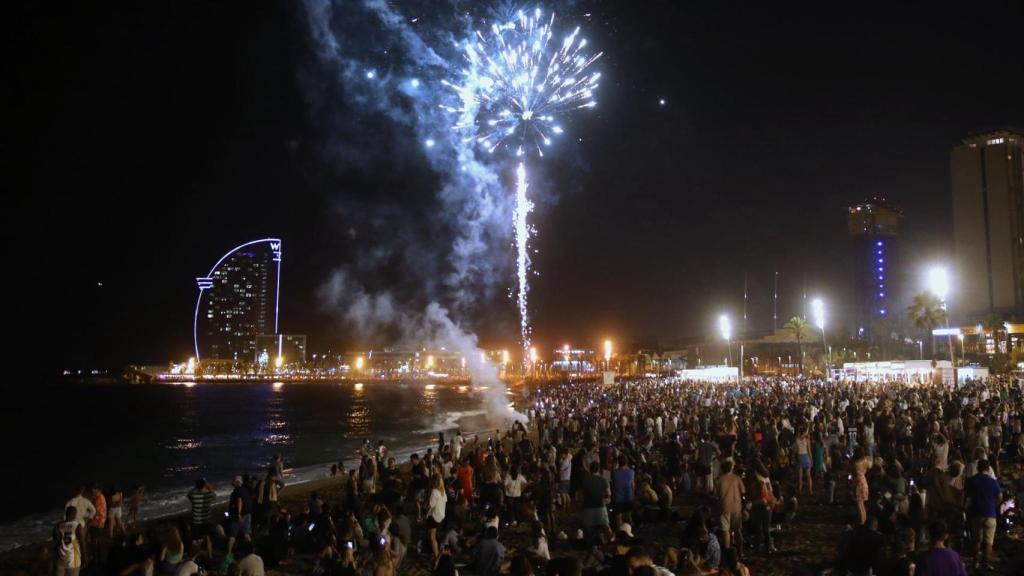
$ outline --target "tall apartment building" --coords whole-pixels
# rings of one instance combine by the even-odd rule
[[[1007,319],[1021,319],[1024,308],[1024,153],[1024,132],[1007,129],[970,136],[952,150],[950,157],[955,258],[955,270],[950,312],[956,322],[967,323],[977,322],[993,312]]]

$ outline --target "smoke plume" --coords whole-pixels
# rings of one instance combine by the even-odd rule
[[[385,0],[305,0],[305,12],[313,61],[301,74],[311,119],[321,130],[322,157],[339,171],[371,170],[374,165],[414,165],[425,162],[437,181],[428,198],[410,202],[394,198],[368,204],[339,193],[337,209],[360,231],[370,230],[372,245],[357,251],[353,261],[339,265],[320,289],[321,304],[367,342],[456,349],[465,357],[474,384],[488,386],[489,412],[511,417],[503,384],[494,365],[482,360],[477,338],[467,324],[480,302],[492,299],[509,281],[512,201],[502,188],[502,173],[491,160],[478,158],[473,146],[451,130],[452,119],[440,108],[456,96],[440,84],[459,64],[460,53],[455,38],[469,34],[467,14],[446,3],[425,3],[421,14],[401,13]]]

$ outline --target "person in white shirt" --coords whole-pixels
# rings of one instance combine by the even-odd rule
[[[435,559],[439,556],[439,551],[437,539],[437,531],[441,526],[444,521],[446,513],[447,497],[441,476],[435,475],[433,478],[433,486],[430,495],[426,520],[432,552]]]
[[[79,486],[76,491],[75,495],[65,504],[65,510],[69,507],[74,507],[76,511],[76,516],[73,520],[84,526],[87,521],[95,516],[96,510],[91,500],[84,496],[85,486]]]
[[[527,483],[526,479],[520,472],[518,465],[513,465],[509,473],[505,478],[504,487],[506,499],[507,518],[513,527],[518,524],[519,507],[523,489]]]
[[[452,452],[452,457],[453,461],[460,461],[461,457],[462,448],[464,444],[464,438],[462,437],[461,430],[459,430],[454,437],[451,442]]]
[[[948,470],[948,461],[949,445],[944,436],[940,434],[936,434],[933,439],[932,447],[933,459],[935,467],[943,471]]]
[[[546,534],[540,523],[534,523],[533,545],[528,550],[531,556],[541,559],[545,561],[550,561],[551,558]]]
[[[567,451],[563,451],[559,459],[558,466],[558,477],[559,481],[558,488],[558,502],[561,507],[568,508],[571,503],[571,497],[570,492],[571,488],[572,460],[571,454]]]
[[[82,525],[76,520],[77,510],[73,507],[66,507],[64,521],[57,524],[53,531],[53,535],[56,547],[54,561],[54,571],[57,576],[78,576],[83,562],[80,537],[83,531]]]

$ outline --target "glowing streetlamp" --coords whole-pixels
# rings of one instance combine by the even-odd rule
[[[827,347],[825,331],[825,310],[823,301],[819,298],[815,298],[812,302],[812,312],[815,324],[818,326],[821,332],[823,344],[823,349],[827,351]],[[826,368],[829,362],[826,359]]]
[[[355,366],[357,371],[361,371],[363,369],[364,363],[364,359],[362,356],[358,356],[355,362]]]
[[[730,318],[727,315],[723,314],[719,318],[719,328],[722,338],[727,341],[728,355],[727,363],[731,366],[731,335],[732,335]]]
[[[942,309],[947,311],[947,317],[946,326],[948,329],[949,325],[947,303],[947,298],[950,288],[950,281],[948,272],[944,267],[938,266],[934,266],[928,270],[928,290],[937,296],[941,302]],[[951,363],[955,367],[954,349],[952,342],[952,335],[947,336]]]
[[[604,357],[606,369],[609,367],[612,356],[613,349],[613,345],[611,340],[604,340]]]
[[[943,309],[946,307],[946,299],[949,292],[950,283],[948,273],[945,268],[939,266],[935,266],[928,270],[928,289],[937,296],[942,302]]]

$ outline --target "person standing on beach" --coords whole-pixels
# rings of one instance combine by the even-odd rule
[[[983,459],[978,462],[976,474],[967,479],[964,491],[968,499],[967,514],[970,524],[975,556],[974,564],[976,570],[984,566],[988,571],[995,570],[990,563],[993,559],[993,546],[996,529],[996,522],[1002,489],[998,481],[989,476],[990,466],[988,460]]]
[[[736,548],[738,552],[742,552],[743,546],[742,532],[743,524],[742,514],[743,508],[743,498],[745,491],[743,479],[733,471],[734,464],[732,460],[724,460],[721,465],[721,474],[717,488],[717,493],[721,515],[719,523],[722,532],[724,549],[732,548],[732,532],[736,531]]]
[[[90,499],[84,496],[85,490],[85,485],[80,485],[76,490],[75,494],[65,505],[65,509],[70,508],[74,508],[76,512],[74,520],[82,526],[83,530],[80,536],[80,547],[83,554],[88,546],[88,540],[87,521],[94,517],[96,513],[95,507]]]
[[[563,448],[558,458],[558,503],[561,508],[568,509],[571,503],[572,458],[570,452]]]
[[[272,460],[271,465],[276,473],[276,478],[279,490],[285,488],[284,477],[283,456],[279,453],[275,453]]]
[[[457,477],[461,488],[459,502],[466,507],[471,507],[473,499],[474,485],[474,470],[470,463],[469,458],[465,458],[457,472]]]
[[[78,576],[82,563],[81,543],[82,525],[78,518],[78,510],[73,506],[68,506],[65,511],[64,520],[56,524],[53,531],[53,536],[55,548],[54,559],[54,569],[53,573],[57,576]]]
[[[452,457],[453,461],[457,462],[461,460],[462,449],[465,442],[460,430],[458,430],[455,436],[451,441],[452,453]]]
[[[91,561],[94,560],[104,563],[106,559],[102,553],[104,549],[100,546],[104,536],[107,517],[107,505],[106,498],[103,494],[99,486],[93,485],[91,488],[91,497],[95,512],[92,518],[87,521],[88,529],[88,540],[90,548],[89,556]]]
[[[427,529],[434,560],[439,556],[439,549],[437,537],[437,532],[444,522],[446,514],[447,497],[444,485],[443,480],[439,475],[434,475],[432,479],[432,487],[428,503],[428,508],[426,518]]]
[[[611,494],[611,490],[608,482],[601,474],[601,468],[599,462],[590,462],[590,473],[583,478],[582,485],[583,507],[584,507],[582,520],[584,528],[592,532],[600,532],[609,538],[611,534],[606,503]]]
[[[249,512],[251,505],[251,498],[241,476],[236,476],[233,480],[233,490],[229,498],[228,510],[227,553],[225,559],[228,564],[233,558],[233,553],[236,542],[241,539],[248,539],[251,533],[251,516]]]
[[[125,526],[123,520],[123,505],[124,495],[120,488],[116,487],[112,489],[109,505],[108,537],[112,539],[119,530],[122,535],[126,535]]]
[[[214,491],[205,479],[201,478],[196,481],[194,488],[187,493],[191,508],[190,541],[204,540],[208,557],[212,559],[212,540],[210,535],[211,529],[210,521],[213,502],[215,495]]]
[[[145,492],[145,486],[139,485],[133,491],[130,501],[127,522],[127,526],[133,529],[138,526],[138,515]]]
[[[253,523],[256,531],[267,525],[270,518],[276,511],[278,496],[279,483],[276,468],[272,466],[268,469],[267,476],[259,481],[256,486],[255,493],[255,506],[254,504],[255,517]]]
[[[624,454],[620,454],[617,461],[618,466],[612,473],[611,483],[616,527],[624,522],[633,524],[631,513],[636,490],[635,485],[635,471],[629,466],[628,457]]]

